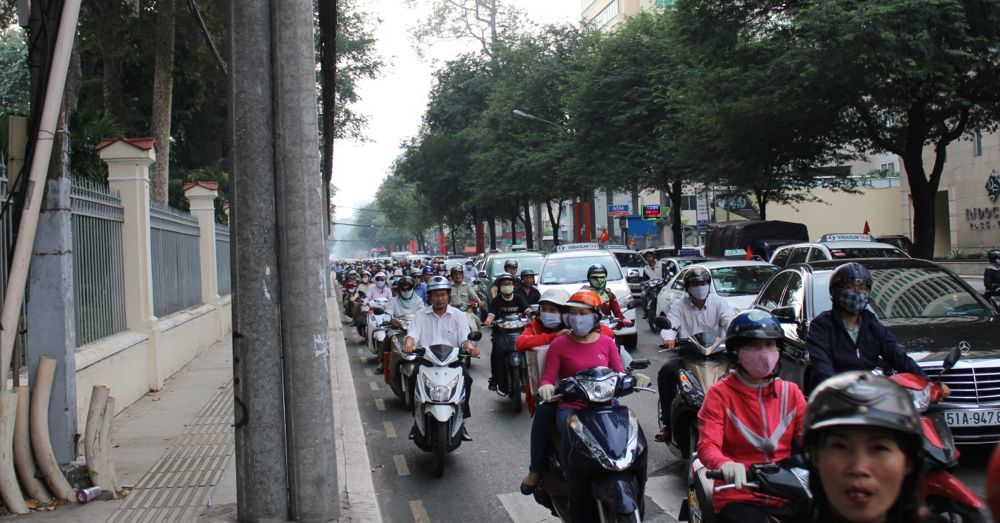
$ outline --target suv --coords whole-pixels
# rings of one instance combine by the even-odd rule
[[[912,358],[933,377],[938,372],[949,349],[956,346],[962,349],[963,359],[952,369],[942,375],[942,381],[951,388],[952,394],[940,403],[956,442],[964,444],[993,444],[1000,441],[1000,328],[1000,318],[995,307],[988,303],[963,280],[947,269],[930,261],[907,258],[854,259],[870,270],[874,281],[869,307],[890,330]],[[754,307],[771,312],[782,322],[785,335],[790,339],[782,353],[781,376],[802,385],[806,393],[814,387],[808,368],[808,355],[804,344],[811,320],[820,313],[830,309],[829,279],[833,271],[845,261],[837,260],[800,264],[780,272],[768,281],[755,300]]]
[[[866,234],[827,234],[822,237],[819,242],[799,243],[784,246],[775,251],[770,259],[770,263],[779,267],[789,267],[796,264],[816,261],[853,259],[862,258],[910,258],[907,254],[893,245],[875,242],[871,236]]]
[[[615,257],[622,268],[625,272],[626,279],[633,299],[641,299],[642,292],[643,268],[646,264],[642,257],[635,250],[629,249],[623,245],[604,245],[603,248],[611,252]]]

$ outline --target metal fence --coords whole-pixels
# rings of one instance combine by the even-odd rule
[[[71,191],[72,228],[73,238],[73,268],[76,338],[77,347],[126,330],[122,236],[123,210],[117,193],[102,185],[80,180],[73,180]]]
[[[10,260],[14,247],[14,216],[15,209],[13,199],[8,203],[7,178],[0,178],[0,209],[3,213],[0,217],[0,279],[0,304],[3,304],[10,267]],[[25,347],[26,335],[19,333],[18,340],[21,346]],[[26,304],[22,302],[21,317],[22,323],[26,317]],[[27,351],[22,351],[22,361],[24,355]]]
[[[201,303],[201,287],[199,241],[199,228],[197,220],[188,213],[151,203],[151,244],[154,314],[159,318]]]
[[[215,224],[216,246],[217,291],[220,297],[231,293],[231,276],[230,253],[230,239],[229,228],[227,225]]]

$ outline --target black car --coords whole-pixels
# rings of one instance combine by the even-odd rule
[[[860,263],[870,270],[874,281],[869,308],[892,332],[914,360],[932,376],[936,375],[948,350],[956,345],[962,349],[963,358],[955,368],[944,374],[943,381],[953,392],[941,405],[957,442],[967,444],[993,444],[1000,441],[1000,317],[995,306],[985,300],[961,278],[942,266],[925,260],[881,258],[849,260]],[[838,260],[796,265],[779,272],[766,283],[754,302],[754,307],[769,311],[782,321],[786,334],[792,341],[782,355],[782,377],[803,385],[806,392],[813,388],[804,343],[810,322],[816,315],[831,308],[829,279],[834,269],[848,260]]]

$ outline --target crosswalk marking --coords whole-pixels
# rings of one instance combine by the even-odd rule
[[[410,508],[414,518],[415,523],[430,523],[430,519],[422,500],[413,500],[409,502]]]

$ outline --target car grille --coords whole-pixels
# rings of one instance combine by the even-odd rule
[[[941,381],[951,389],[951,394],[945,401],[943,407],[951,409],[994,407],[1000,407],[1000,367],[984,367],[953,368],[943,375]],[[953,435],[957,443],[972,444],[991,444],[1000,442],[1000,425],[994,426],[962,427],[952,427]],[[930,377],[935,377],[941,369],[941,365],[921,366]]]

